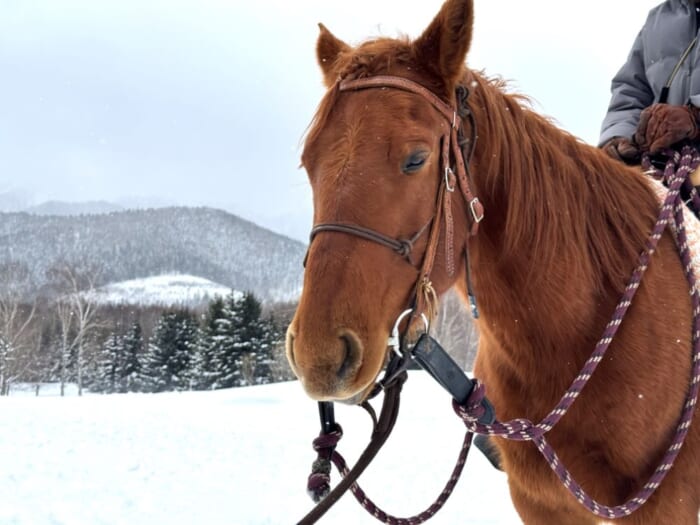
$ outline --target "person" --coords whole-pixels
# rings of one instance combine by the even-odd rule
[[[630,164],[638,164],[642,153],[654,154],[684,141],[700,142],[700,44],[697,39],[700,26],[700,0],[666,0],[650,10],[646,21],[637,36],[626,61],[612,80],[610,104],[603,120],[598,144],[609,156]]]

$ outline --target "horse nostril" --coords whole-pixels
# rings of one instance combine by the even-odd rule
[[[359,349],[357,341],[349,335],[346,334],[339,337],[343,343],[343,360],[337,372],[337,376],[341,379],[346,378],[354,370],[355,366],[359,359]]]

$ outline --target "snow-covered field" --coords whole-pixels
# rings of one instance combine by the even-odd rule
[[[0,524],[7,525],[251,525],[296,523],[313,505],[304,491],[310,464],[315,456],[309,443],[318,433],[317,410],[296,382],[212,392],[72,396],[68,397],[47,396],[52,390],[43,387],[41,398],[25,394],[0,398]],[[404,517],[421,511],[433,502],[453,467],[463,436],[463,426],[452,411],[448,395],[422,372],[412,372],[403,392],[401,413],[393,435],[359,482],[384,510]],[[456,492],[430,524],[520,524],[509,498],[505,474],[494,470],[477,450],[472,450]],[[360,408],[337,406],[335,415],[346,431],[338,450],[353,464],[369,438],[370,418]],[[375,523],[348,493],[319,523],[356,525]],[[340,479],[334,470],[333,483]]]

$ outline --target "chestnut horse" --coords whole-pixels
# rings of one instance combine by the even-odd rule
[[[412,300],[419,266],[430,243],[425,226],[435,222],[436,199],[444,174],[442,145],[449,123],[435,105],[413,92],[394,88],[340,89],[340,82],[389,75],[416,82],[455,108],[457,86],[467,87],[472,116],[461,125],[478,136],[468,160],[474,190],[486,211],[477,233],[470,236],[471,210],[457,190],[447,210],[453,228],[441,228],[430,280],[438,296],[453,286],[466,298],[465,274],[469,265],[480,312],[480,342],[474,373],[485,384],[499,420],[524,417],[537,422],[555,406],[591,353],[611,317],[658,215],[658,203],[645,177],[563,131],[530,109],[525,98],[506,93],[503,83],[464,66],[472,35],[473,9],[472,0],[447,0],[434,20],[417,40],[380,38],[353,47],[336,38],[322,25],[316,52],[328,90],[308,131],[302,158],[313,191],[314,223],[356,224],[392,239],[414,239],[410,258],[352,232],[318,231],[309,248],[302,297],[287,336],[287,357],[307,393],[314,399],[358,403],[367,396],[387,359],[387,340],[395,320]],[[692,310],[688,286],[674,240],[668,231],[661,239],[639,289],[605,357],[577,401],[547,438],[580,485],[595,499],[610,506],[624,502],[645,483],[670,444],[690,383]],[[568,493],[532,444],[496,439],[514,504],[525,524],[590,524],[600,521]],[[696,524],[700,505],[700,424],[693,425],[679,456],[660,487],[644,506],[619,522],[641,524]]]

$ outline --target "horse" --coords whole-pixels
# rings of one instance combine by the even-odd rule
[[[315,52],[327,90],[307,131],[301,158],[313,192],[314,228],[307,255],[302,295],[287,334],[286,355],[305,392],[313,399],[358,404],[368,396],[388,357],[387,341],[396,319],[419,294],[440,296],[453,286],[465,302],[471,290],[478,301],[480,340],[473,372],[483,383],[500,420],[523,417],[536,421],[544,417],[571,384],[610,320],[658,216],[659,205],[647,177],[557,127],[552,120],[535,112],[526,96],[510,93],[504,80],[466,67],[474,20],[472,0],[447,0],[418,39],[378,37],[350,46],[321,25]],[[602,362],[570,410],[548,434],[548,440],[581,486],[596,500],[615,506],[635,494],[649,477],[672,439],[690,383],[693,315],[688,284],[673,236],[667,230],[661,237],[635,297]],[[601,521],[568,493],[533,444],[493,438],[506,473],[513,503],[524,524],[592,524]],[[696,524],[700,505],[700,424],[692,425],[676,462],[651,498],[635,512],[618,520],[622,524]],[[468,93],[468,110],[452,116],[465,131],[461,146],[470,151],[465,161],[475,199],[455,190],[454,151],[444,145],[450,139],[450,120],[439,107],[459,107],[458,93]],[[420,278],[429,258],[429,280]],[[377,79],[377,86],[352,84]],[[402,83],[421,86],[403,90]]]

